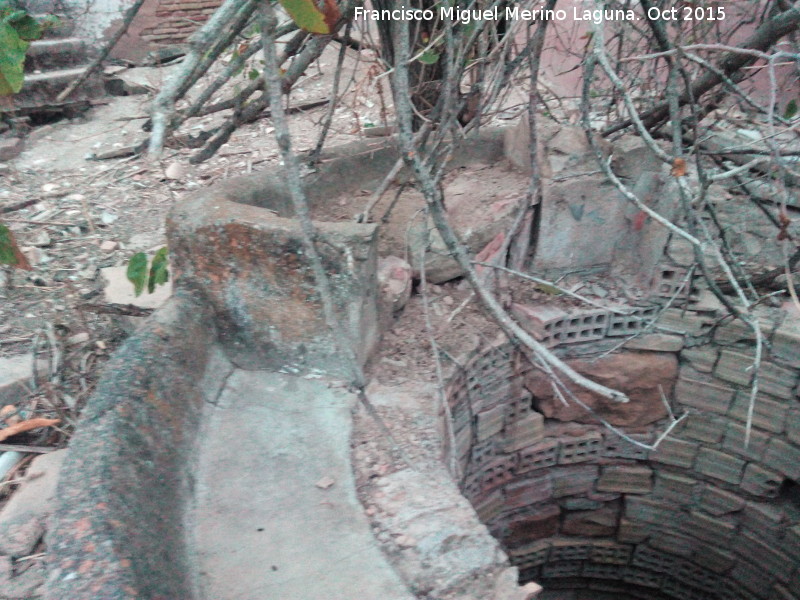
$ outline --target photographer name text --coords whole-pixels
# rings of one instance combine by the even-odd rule
[[[355,18],[373,21],[432,21],[436,19],[460,23],[465,25],[477,21],[565,21],[569,20],[591,22],[599,24],[605,21],[635,21],[643,19],[670,21],[716,21],[725,19],[725,8],[721,6],[707,7],[684,6],[667,8],[650,7],[644,15],[630,9],[589,9],[574,7],[570,10],[537,8],[533,9],[522,9],[517,6],[508,6],[503,9],[497,6],[491,9],[464,9],[457,6],[441,7],[436,10],[432,9],[410,8],[402,6],[394,9],[369,9],[362,7],[355,7]]]

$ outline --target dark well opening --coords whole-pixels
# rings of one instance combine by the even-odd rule
[[[608,366],[627,364],[629,381],[609,376],[604,382],[627,385],[632,399],[629,416],[613,413],[621,431],[635,440],[651,444],[667,423],[641,391],[652,383],[638,381],[633,363],[641,362],[641,372],[651,376],[662,360],[674,360],[673,383],[664,389],[676,414],[691,413],[654,452],[634,445],[585,414],[576,417],[543,396],[538,373],[513,345],[505,343],[465,356],[447,388],[455,440],[455,453],[462,473],[461,490],[520,571],[521,584],[533,580],[545,587],[541,600],[757,600],[790,600],[800,598],[800,487],[786,476],[799,467],[794,422],[798,401],[794,392],[759,398],[749,445],[744,447],[747,382],[735,383],[725,370],[729,351],[710,344],[668,352],[646,351],[628,352]],[[607,348],[601,341],[581,345],[581,354],[598,354]],[[787,369],[782,375],[796,384],[798,372]],[[702,364],[722,365],[702,373],[694,368]]]

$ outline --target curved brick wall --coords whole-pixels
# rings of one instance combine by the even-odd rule
[[[683,336],[647,335],[630,343],[639,350],[623,356],[628,363],[676,356],[680,365],[670,403],[676,414],[691,413],[654,452],[635,446],[588,417],[583,424],[546,418],[547,401],[530,393],[536,376],[527,361],[508,342],[465,356],[447,385],[456,439],[455,451],[463,473],[462,491],[519,568],[522,581],[534,580],[548,589],[587,589],[616,598],[703,600],[798,600],[800,594],[800,493],[794,482],[800,477],[800,403],[798,397],[800,324],[786,322],[783,312],[763,313],[761,323],[772,348],[761,368],[759,397],[756,405],[750,446],[743,446],[753,341],[746,327],[736,322],[714,328],[715,310],[700,306],[694,311],[667,310],[659,323],[687,334]],[[615,331],[639,328],[634,324],[613,328],[614,315],[599,320],[596,311],[566,315],[543,307],[516,307],[529,329],[565,357],[598,355],[620,341]],[[651,444],[664,428],[665,420],[644,425],[622,427],[634,439]],[[569,326],[577,329],[577,335],[550,335]],[[591,331],[581,336],[580,327]]]

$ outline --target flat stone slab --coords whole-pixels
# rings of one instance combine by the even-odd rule
[[[207,410],[202,436],[195,510],[191,520],[193,552],[196,558],[200,597],[215,600],[311,599],[342,600],[365,599],[410,600],[414,598],[381,553],[357,498],[350,457],[351,410],[356,400],[353,395],[327,386],[326,382],[267,372],[238,370],[231,375],[215,406]]]
[[[4,404],[19,402],[29,391],[30,382],[32,375],[32,359],[30,355],[20,355],[4,358],[0,358],[0,401]]]

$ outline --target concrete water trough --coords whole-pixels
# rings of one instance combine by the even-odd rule
[[[364,428],[356,397],[343,382],[347,370],[326,323],[280,171],[229,180],[176,205],[167,224],[175,293],[115,354],[83,414],[61,476],[57,509],[48,534],[48,599],[279,600],[337,599],[588,600],[798,600],[800,596],[800,503],[795,482],[800,478],[800,324],[780,310],[764,310],[760,317],[769,352],[765,355],[749,444],[744,443],[753,335],[687,295],[681,309],[660,310],[680,269],[662,264],[667,238],[651,222],[632,228],[628,206],[614,191],[564,175],[588,165],[587,150],[572,131],[553,130],[545,137],[547,191],[533,230],[532,265],[541,273],[578,267],[652,282],[652,295],[627,311],[566,308],[555,301],[511,306],[520,323],[580,373],[629,394],[629,405],[610,404],[574,389],[592,412],[564,407],[518,348],[504,340],[465,343],[444,370],[446,410],[435,402],[437,388],[409,371],[399,385],[371,383],[367,395],[396,439],[404,439],[408,465],[356,487],[356,476],[371,459],[350,443]],[[378,226],[351,222],[316,222],[318,247],[334,287],[334,308],[363,364],[376,351],[393,312],[377,281]],[[312,208],[344,194],[374,189],[399,158],[391,140],[351,145],[331,151],[304,179]],[[458,145],[450,168],[508,160],[524,169],[519,132],[487,131]],[[666,212],[668,186],[659,168],[631,140],[623,141],[614,158],[630,183]],[[678,414],[684,419],[654,451],[648,448]],[[642,321],[656,316],[671,334],[644,332]],[[589,234],[605,240],[594,253],[579,251]],[[638,334],[622,351],[616,349],[625,334]]]

